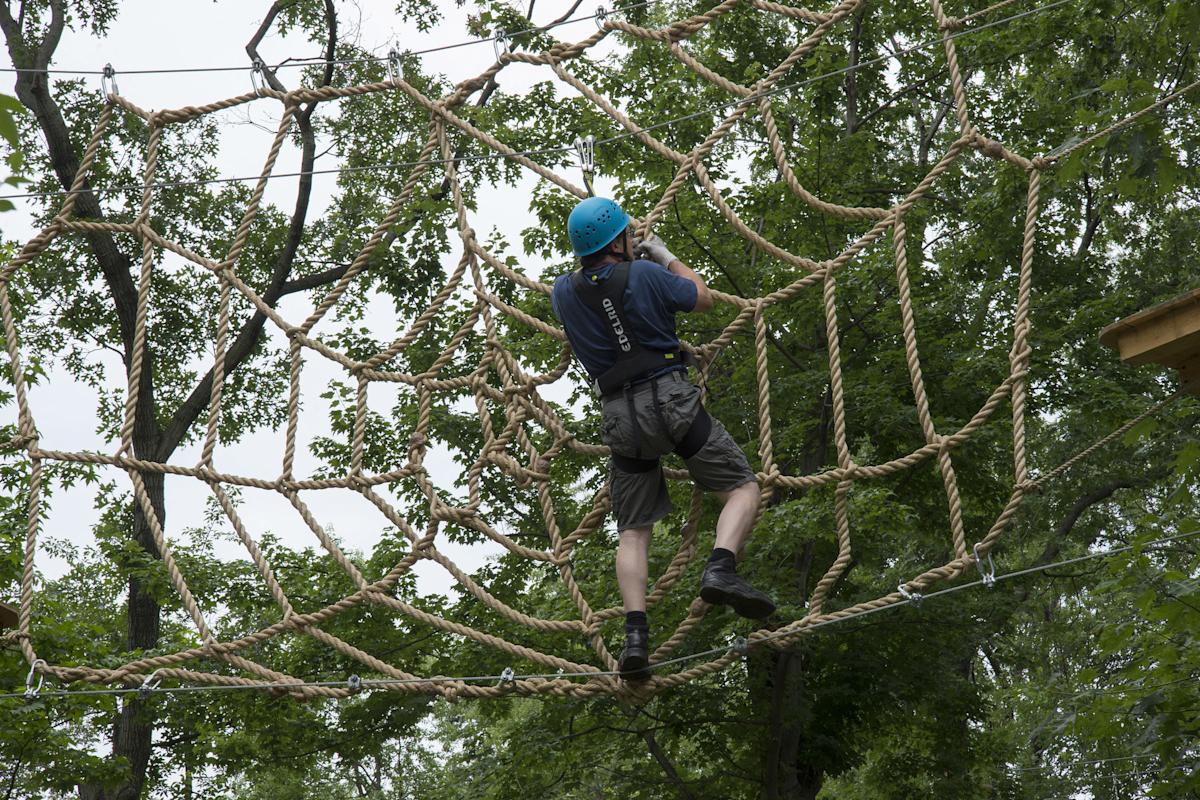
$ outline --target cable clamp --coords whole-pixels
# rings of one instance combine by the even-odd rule
[[[739,636],[732,639],[728,650],[743,654],[748,653],[749,643],[746,637]]]
[[[263,97],[266,87],[265,76],[265,63],[260,57],[256,57],[252,62],[251,81],[253,89],[256,96]]]
[[[26,681],[26,686],[24,694],[25,699],[31,701],[37,699],[44,683],[44,675],[38,672],[38,666],[47,666],[47,662],[43,659],[36,659],[31,665]],[[36,687],[34,685],[34,677],[36,673],[38,679]]]
[[[362,691],[362,678],[356,674],[351,674],[346,681],[347,689],[350,691],[356,693]]]
[[[594,135],[589,135],[585,137],[576,137],[573,144],[578,156],[583,178],[589,197],[595,196],[593,185],[593,180],[595,173],[595,145],[596,141]]]
[[[985,573],[980,552],[981,543],[977,543],[972,547],[977,568],[980,573],[983,585],[988,588],[994,588],[996,580],[995,567],[990,551],[986,553],[986,557],[988,569]]]
[[[144,681],[142,685],[137,692],[139,699],[144,700],[148,699],[154,691],[158,689],[161,684],[161,679],[157,677],[163,668],[158,668],[153,671]]]
[[[116,79],[116,71],[111,63],[107,63],[102,70],[101,79],[101,86],[102,96],[107,99],[110,96],[119,95],[119,90]]]
[[[493,38],[493,43],[496,60],[500,61],[503,56],[511,52],[511,47],[512,43],[511,36],[505,32],[497,33]]]
[[[502,670],[498,681],[497,686],[510,685],[515,683],[516,678],[514,670],[510,667],[507,667]]]
[[[908,603],[915,607],[919,607],[924,597],[918,592],[908,590],[904,584],[899,584],[898,589],[899,593],[903,596]]]
[[[388,51],[386,62],[387,74],[390,82],[394,85],[399,82],[401,75],[401,71],[400,52],[394,47]]]
[[[607,24],[610,12],[606,6],[601,5],[596,8],[594,16],[595,23],[598,29],[603,30],[605,25]]]

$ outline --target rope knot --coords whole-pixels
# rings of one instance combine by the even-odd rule
[[[1014,488],[1023,494],[1040,494],[1042,490],[1040,483],[1032,480],[1025,480],[1015,484]]]
[[[1036,156],[1030,160],[1031,168],[1032,170],[1041,171],[1048,169],[1051,165],[1052,161],[1042,156]]]
[[[1003,160],[1005,157],[1005,149],[1001,143],[997,141],[984,136],[977,132],[973,132],[970,143],[972,147],[978,150],[985,155],[996,160]]]
[[[959,31],[965,28],[965,22],[963,19],[954,17],[949,17],[939,26],[941,30],[952,32]]]

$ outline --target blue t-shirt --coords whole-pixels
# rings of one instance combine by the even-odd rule
[[[696,286],[689,280],[670,272],[656,262],[638,259],[631,263],[622,301],[638,341],[643,347],[664,352],[676,350],[680,347],[675,327],[675,313],[693,311],[698,295]],[[572,272],[555,279],[551,297],[553,310],[566,332],[573,352],[594,379],[616,364],[617,352],[604,326],[604,321],[578,297],[572,285]],[[583,271],[586,278],[604,282],[611,276],[615,263]]]

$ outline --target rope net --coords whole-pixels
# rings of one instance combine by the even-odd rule
[[[676,173],[648,214],[635,222],[641,236],[650,232],[684,186],[695,180],[733,230],[750,245],[792,269],[793,281],[760,298],[713,293],[736,311],[731,322],[711,341],[686,345],[698,359],[702,386],[710,363],[740,334],[754,339],[759,479],[764,503],[776,487],[834,487],[837,555],[816,584],[802,618],[748,635],[746,646],[788,647],[813,626],[901,601],[972,568],[1002,534],[1033,485],[1028,479],[1025,432],[1032,271],[1042,169],[1071,150],[1045,158],[1025,158],[975,129],[952,34],[964,26],[931,0],[932,26],[942,38],[958,135],[916,187],[891,208],[851,207],[824,201],[804,188],[787,159],[768,94],[866,0],[845,0],[820,13],[764,0],[725,0],[706,12],[659,28],[638,27],[614,14],[598,18],[596,33],[577,43],[558,42],[540,53],[503,51],[489,69],[435,100],[395,73],[382,82],[279,92],[268,87],[207,105],[149,112],[110,92],[69,192],[51,222],[0,272],[0,308],[19,418],[18,443],[29,459],[29,506],[18,629],[6,636],[42,674],[61,680],[138,686],[150,676],[194,684],[253,686],[294,682],[296,696],[346,697],[355,687],[313,686],[249,657],[274,637],[308,637],[377,675],[371,687],[455,697],[545,693],[576,697],[612,693],[649,695],[723,669],[742,657],[739,646],[698,661],[671,660],[710,608],[697,598],[652,655],[652,665],[670,660],[646,684],[628,685],[612,674],[617,664],[602,635],[602,624],[623,614],[618,607],[594,608],[578,582],[571,555],[603,525],[610,503],[602,487],[573,526],[564,526],[550,491],[554,460],[565,453],[591,460],[602,475],[607,447],[581,439],[541,392],[565,377],[571,357],[561,329],[502,300],[504,286],[548,294],[549,286],[514,271],[479,241],[470,221],[451,136],[467,136],[577,198],[587,192],[456,113],[468,99],[514,62],[545,67],[617,123],[653,157],[674,163]],[[237,272],[275,162],[303,104],[400,91],[428,111],[429,131],[417,165],[340,280],[300,320],[288,320]],[[147,521],[173,587],[198,635],[198,646],[105,668],[38,663],[32,626],[34,564],[46,462],[75,462],[122,470]],[[1023,172],[1029,185],[1007,373],[962,429],[939,431],[932,418],[922,373],[908,271],[905,215],[960,158],[973,151]],[[28,395],[8,284],[58,238],[93,231],[129,235],[141,244],[136,326],[119,447],[113,454],[43,450]],[[219,285],[212,386],[201,460],[193,467],[147,460],[134,452],[134,432],[153,273],[167,252],[196,265]],[[156,175],[163,130],[223,110],[272,99],[282,106],[275,138],[227,252],[210,258],[164,237],[152,226]],[[837,304],[839,272],[888,233],[893,251],[907,365],[924,445],[880,463],[856,464],[848,444]],[[373,254],[412,203],[420,181],[432,169],[442,169],[453,200],[462,255],[430,305],[386,348],[362,361],[351,357],[314,334],[315,328],[355,286]],[[842,609],[827,610],[830,592],[853,558],[849,496],[856,481],[881,478],[932,461],[943,478],[953,558],[913,578],[896,592]],[[279,621],[235,640],[219,640],[190,589],[146,489],[145,476],[158,473],[205,482],[281,611]],[[658,43],[693,72],[732,95],[723,120],[690,152],[679,152],[632,120],[568,69],[572,61],[616,33]],[[765,311],[815,293],[824,310],[837,467],[810,474],[784,474],[775,461]],[[234,298],[249,304],[286,338],[290,386],[281,474],[269,480],[225,471],[214,463]],[[821,213],[861,224],[861,234],[836,257],[819,262],[769,242],[737,214],[705,167],[705,159],[747,115],[758,115],[782,180],[798,201]],[[322,624],[366,604],[495,649],[548,674],[487,685],[412,673],[322,629]],[[354,584],[355,591],[325,608],[304,612],[295,608],[238,512],[229,487],[248,487],[279,493]],[[341,477],[307,478],[294,475],[302,370],[306,357],[326,359],[344,370],[356,387],[349,468]],[[438,549],[438,538],[454,527],[484,535],[512,553],[554,569],[578,615],[569,619],[539,619],[501,601]],[[687,40],[739,5],[789,19],[805,30],[788,56],[751,86],[740,85],[714,72],[689,53]],[[560,632],[590,646],[590,658],[572,661],[434,614],[395,596],[394,589],[421,559],[436,562],[491,613],[541,632]],[[1007,404],[1012,415],[1012,492],[975,548],[969,547],[952,454]],[[74,211],[107,134],[121,114],[137,116],[148,126],[140,212],[131,223],[80,219]],[[311,512],[306,494],[332,491],[361,495],[408,540],[408,551],[385,575],[365,576]],[[474,400],[483,443],[465,477],[467,500],[459,504],[435,484],[425,467],[435,406],[465,399]],[[380,474],[364,469],[370,385],[392,383],[414,398],[418,411],[402,466]],[[484,481],[495,477],[515,481],[535,494],[550,546],[540,550],[521,545],[484,512]],[[470,310],[429,367],[418,374],[394,370],[396,359],[446,317],[456,297]],[[695,489],[677,553],[653,584],[651,607],[672,592],[693,592],[680,579],[697,551],[701,504]],[[533,374],[511,353],[504,325],[559,342],[559,364],[544,374]],[[419,525],[385,493],[394,486],[415,487],[426,500]],[[451,369],[469,351],[478,354],[467,371]],[[686,472],[668,469],[668,479],[687,480]]]

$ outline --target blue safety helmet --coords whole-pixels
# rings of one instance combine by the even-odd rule
[[[617,203],[610,199],[598,197],[590,197],[577,204],[570,214],[567,223],[569,236],[575,256],[581,257],[597,252],[614,240],[628,225],[630,221],[628,216]]]

